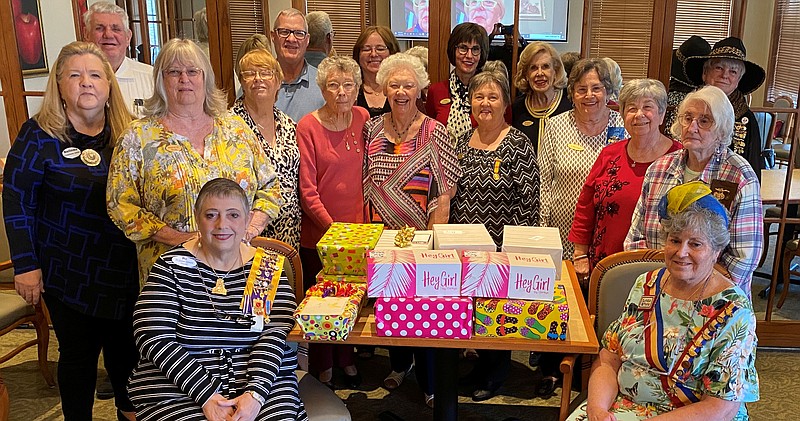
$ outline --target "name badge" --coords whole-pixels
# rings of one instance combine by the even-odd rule
[[[649,311],[653,309],[655,302],[655,296],[651,295],[643,295],[640,300],[638,307],[641,310]]]
[[[65,148],[62,152],[62,156],[68,159],[73,159],[79,157],[81,154],[81,150],[75,147],[67,147],[69,148]]]
[[[446,105],[451,103],[451,99],[449,98],[445,98],[439,101],[441,105]]]
[[[181,151],[181,147],[178,145],[168,145],[164,148],[169,152],[177,152]]]
[[[250,332],[262,332],[264,328],[264,317],[260,315],[254,315],[252,319],[256,322],[250,327]]]
[[[533,121],[527,120],[526,120],[522,122],[522,124],[523,126],[528,127],[533,125]]]
[[[583,151],[586,149],[581,145],[573,143],[568,143],[567,146],[569,148],[576,151]]]

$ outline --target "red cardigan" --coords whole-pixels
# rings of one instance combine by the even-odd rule
[[[449,80],[444,80],[431,85],[428,91],[427,100],[425,105],[426,113],[429,117],[433,118],[440,122],[446,126],[450,111],[452,100],[449,90]],[[507,123],[511,124],[512,118],[510,103],[505,112],[505,119]],[[477,122],[471,114],[470,116],[471,122],[473,128],[477,126]]]

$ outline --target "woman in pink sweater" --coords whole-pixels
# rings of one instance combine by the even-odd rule
[[[316,80],[326,103],[319,109],[301,118],[297,126],[297,139],[300,152],[299,180],[301,205],[303,211],[300,242],[300,250],[305,290],[315,283],[317,274],[322,268],[316,249],[316,244],[333,222],[364,223],[362,171],[364,147],[362,130],[369,117],[367,109],[352,106],[356,99],[361,78],[359,65],[353,59],[342,56],[327,57],[320,63]],[[333,388],[332,371],[335,359],[338,366],[344,368],[346,385],[351,388],[359,387],[361,379],[355,367],[353,346],[344,345],[314,344],[309,349],[310,371],[318,376],[322,382]]]

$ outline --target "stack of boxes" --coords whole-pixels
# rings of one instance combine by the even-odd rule
[[[306,340],[345,340],[356,322],[366,291],[366,253],[376,246],[384,227],[379,224],[359,224],[333,223],[317,245],[317,249],[324,268],[317,276],[317,284],[310,288],[304,299],[295,312],[295,318],[303,330]]]

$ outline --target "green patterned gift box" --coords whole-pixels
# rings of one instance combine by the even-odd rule
[[[326,274],[366,276],[367,272],[366,255],[367,251],[375,248],[383,230],[383,224],[362,224],[340,223],[334,222],[317,244],[317,248],[323,267],[322,272]]]

